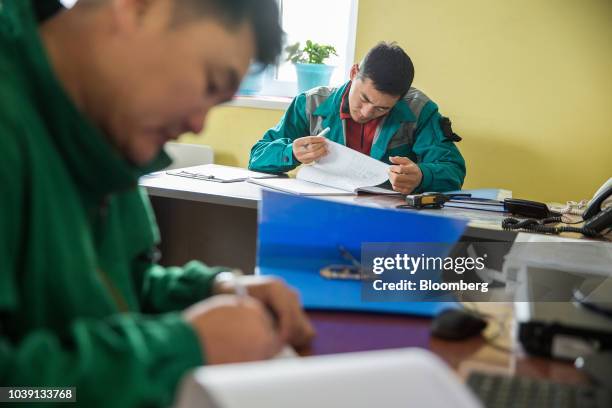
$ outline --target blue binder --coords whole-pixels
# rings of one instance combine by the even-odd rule
[[[426,316],[436,315],[440,310],[458,306],[453,302],[428,302],[422,301],[400,302],[363,302],[361,295],[361,282],[355,281],[326,279],[318,273],[322,267],[332,264],[347,264],[337,247],[343,247],[359,260],[362,243],[385,242],[445,243],[439,248],[444,248],[438,256],[446,256],[461,236],[467,226],[467,220],[426,214],[342,203],[324,199],[304,197],[263,190],[259,211],[258,246],[257,262],[259,274],[279,276],[300,292],[305,309],[341,310],[408,314]]]

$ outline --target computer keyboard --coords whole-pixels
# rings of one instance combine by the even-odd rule
[[[481,401],[486,408],[548,408],[612,408],[612,394],[603,388],[591,386],[571,385],[523,377],[512,377],[488,373],[474,372],[468,377],[467,384]]]

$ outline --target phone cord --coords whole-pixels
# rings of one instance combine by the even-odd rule
[[[502,220],[502,228],[505,230],[521,230],[531,232],[535,232],[551,234],[559,234],[563,232],[573,232],[582,234],[589,237],[598,237],[599,233],[591,228],[564,226],[550,226],[544,224],[558,223],[562,223],[562,217],[552,217],[543,219],[539,221],[535,219],[530,219],[520,220],[510,217]]]

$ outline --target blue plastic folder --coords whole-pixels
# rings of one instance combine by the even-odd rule
[[[446,243],[446,256],[467,227],[467,220],[388,209],[384,209],[336,202],[324,199],[297,196],[264,190],[259,210],[258,253],[258,274],[279,276],[299,291],[305,308],[314,309],[377,312],[431,316],[436,315],[440,310],[458,306],[453,302],[375,302],[363,301],[361,295],[361,281],[326,279],[318,273],[322,267],[332,264],[347,264],[337,247],[342,246],[359,260],[362,243],[379,242],[391,242]]]

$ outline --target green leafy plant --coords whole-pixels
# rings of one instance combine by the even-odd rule
[[[321,64],[332,55],[338,55],[335,48],[333,46],[314,43],[310,40],[308,40],[305,47],[302,49],[299,42],[288,46],[284,49],[287,53],[287,61],[291,61],[293,63],[300,63]]]

